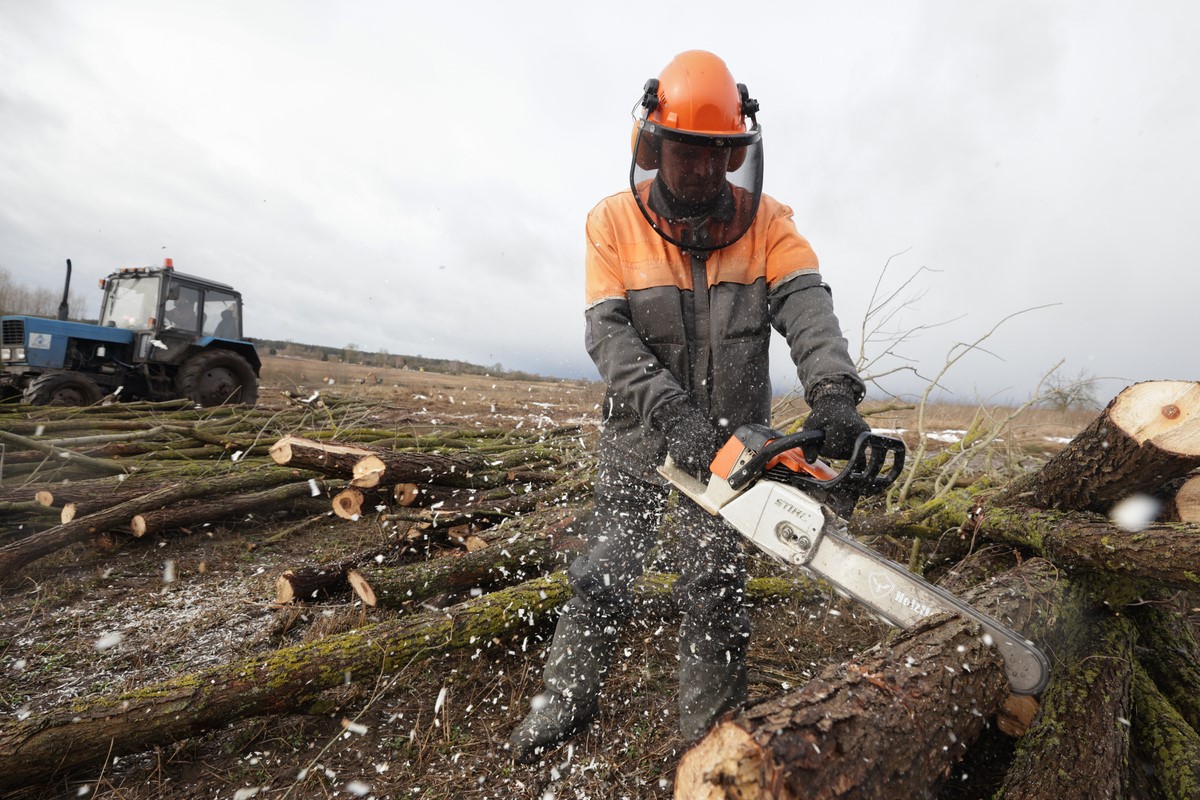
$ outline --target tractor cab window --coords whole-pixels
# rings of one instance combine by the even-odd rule
[[[202,332],[207,335],[227,339],[241,339],[241,323],[237,296],[209,288],[205,293],[204,304],[204,315]]]
[[[200,290],[196,287],[185,285],[175,284],[170,289],[164,310],[164,328],[189,332],[197,332],[199,325]]]
[[[104,304],[100,318],[100,325],[135,330],[151,329],[155,323],[160,287],[160,278],[156,276],[125,276],[108,281]]]

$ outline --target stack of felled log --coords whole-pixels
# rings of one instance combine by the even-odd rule
[[[0,551],[0,577],[13,574],[33,560],[104,531],[143,529],[147,532],[195,524],[211,508],[236,503],[252,485],[256,501],[273,492],[298,492],[306,502],[300,514],[377,522],[384,533],[377,546],[332,565],[306,564],[281,572],[277,600],[285,604],[357,594],[368,606],[404,606],[404,614],[384,615],[359,630],[232,660],[226,664],[113,696],[89,696],[0,723],[0,790],[25,785],[57,770],[68,772],[101,764],[108,757],[179,740],[238,719],[299,708],[318,693],[352,680],[368,680],[442,650],[488,646],[512,628],[533,626],[568,599],[571,591],[560,573],[568,554],[578,551],[591,467],[579,429],[524,430],[427,429],[418,434],[353,427],[340,415],[308,429],[306,435],[264,436],[268,430],[298,430],[315,419],[289,417],[274,411],[271,424],[253,430],[237,424],[217,437],[205,421],[182,421],[169,442],[149,437],[154,452],[185,447],[181,439],[220,442],[218,460],[190,458],[176,468],[157,468],[146,454],[109,464],[110,477],[36,481],[13,488],[14,496],[37,498],[22,508],[76,505],[74,518],[19,532]],[[433,606],[427,600],[438,595],[467,600]],[[244,408],[230,416],[259,421],[258,412]],[[151,409],[157,428],[164,409]],[[44,440],[47,427],[28,431]],[[73,414],[112,413],[72,410]]]
[[[553,528],[564,519],[559,509],[577,504],[589,491],[588,472],[562,471],[563,447],[578,448],[578,430],[560,429],[530,437],[495,431],[458,431],[454,437],[416,443],[423,448],[438,443],[439,450],[397,450],[287,436],[270,447],[271,458],[281,466],[313,470],[347,485],[331,497],[334,514],[353,521],[369,513],[396,534],[396,546],[325,565],[312,565],[286,570],[277,578],[277,603],[322,599],[350,588],[368,607],[411,598],[411,578],[394,574],[389,567],[420,551],[428,553],[430,545],[450,543],[474,554],[510,534],[493,530],[504,520],[524,519],[526,524]],[[492,553],[455,565],[455,575],[444,578],[445,589],[494,585],[502,570]],[[553,559],[548,538],[533,542],[539,559]],[[445,454],[445,444],[457,442],[463,446],[457,453]],[[431,578],[423,572],[420,581],[427,585]]]

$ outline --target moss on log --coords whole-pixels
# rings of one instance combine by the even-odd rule
[[[1133,718],[1135,748],[1149,766],[1148,772],[1151,783],[1157,787],[1157,796],[1169,800],[1200,800],[1200,737],[1193,728],[1186,723],[1169,701],[1163,697],[1148,674],[1140,666],[1135,665],[1133,684],[1134,713]]]

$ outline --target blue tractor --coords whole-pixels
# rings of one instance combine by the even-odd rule
[[[253,344],[242,338],[242,296],[230,286],[175,271],[169,258],[162,267],[120,269],[101,281],[104,294],[98,324],[69,321],[67,303],[72,265],[68,259],[66,286],[57,319],[26,316],[0,316],[0,397],[40,405],[89,405],[116,394],[121,400],[186,398],[203,407],[232,403],[255,404],[261,363]]]

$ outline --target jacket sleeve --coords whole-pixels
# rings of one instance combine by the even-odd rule
[[[686,391],[640,336],[633,324],[624,281],[612,241],[611,227],[602,208],[598,207],[587,218],[586,290],[587,294],[585,345],[611,395],[634,410],[645,426],[653,427],[655,413],[671,404],[689,399]]]
[[[834,311],[830,290],[815,269],[803,269],[794,272],[770,288],[769,299],[772,323],[788,343],[798,376],[809,399],[816,385],[830,379],[850,382],[857,402],[865,395],[865,388],[849,354],[847,340],[842,336],[841,328]]]
[[[632,325],[628,302],[614,299],[601,302],[585,311],[587,349],[610,393],[633,409],[647,427],[661,428],[661,420],[656,420],[656,415],[665,408],[688,400],[688,394],[640,337]]]

